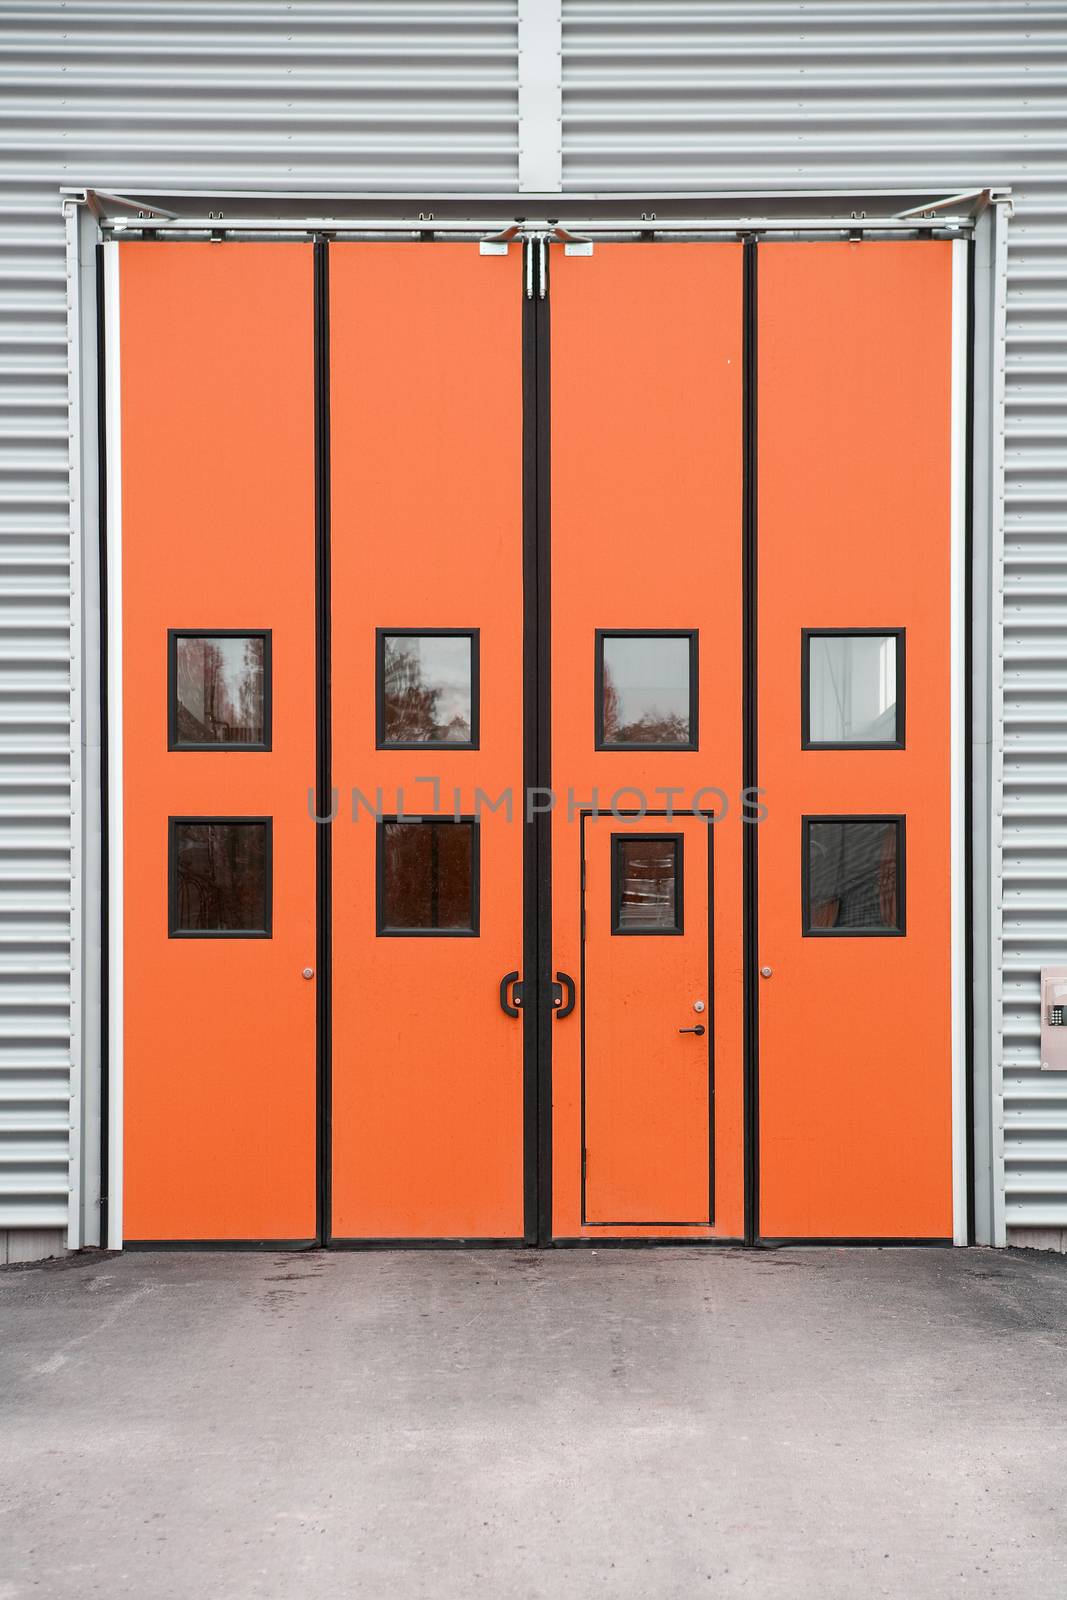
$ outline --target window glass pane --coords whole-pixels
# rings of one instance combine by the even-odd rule
[[[472,741],[473,708],[472,635],[448,635],[385,635],[382,642],[382,716],[383,742],[393,744],[464,744]]]
[[[381,931],[474,931],[473,866],[473,823],[422,820],[384,823],[382,849]]]
[[[809,635],[809,741],[832,743],[897,743],[897,638],[893,635]]]
[[[602,676],[601,743],[610,744],[688,745],[691,741],[690,674],[691,637],[606,635],[602,639]]]
[[[268,932],[267,907],[267,824],[263,822],[177,822],[173,828],[174,843],[172,931],[229,931]]]
[[[176,742],[180,744],[259,744],[265,742],[266,641],[263,636],[228,637],[185,635],[175,638]]]
[[[807,826],[808,872],[808,901],[805,925],[808,932],[841,929],[874,932],[899,930],[901,923],[898,864],[899,860],[900,825],[896,820],[874,821],[810,821]]]
[[[616,873],[615,897],[616,915],[615,932],[648,932],[679,931],[681,926],[679,911],[680,890],[678,841],[668,837],[616,837],[615,869]]]

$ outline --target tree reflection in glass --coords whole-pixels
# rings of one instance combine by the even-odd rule
[[[472,635],[393,634],[382,637],[382,742],[386,744],[471,744],[473,721]]]
[[[247,823],[175,823],[174,832],[176,902],[172,922],[175,931],[267,932],[266,824],[259,821]]]
[[[264,744],[265,740],[265,664],[266,642],[263,636],[224,637],[207,635],[183,635],[176,638],[176,742],[180,745]]]
[[[601,639],[602,663],[601,740],[604,745],[685,747],[691,744],[690,670],[691,636],[642,636],[606,635]]]

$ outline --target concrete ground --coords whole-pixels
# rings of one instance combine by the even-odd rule
[[[789,1250],[753,1255],[685,1249],[632,1251],[104,1255],[0,1273],[0,1599],[139,1596],[139,1600],[331,1600],[335,1597],[756,1597],[767,1599],[968,1596],[1061,1600],[1067,1593],[1067,1259],[1049,1255],[938,1250]]]

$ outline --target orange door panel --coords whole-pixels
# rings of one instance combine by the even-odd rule
[[[304,244],[127,243],[119,246],[122,486],[121,529],[122,584],[124,951],[124,1231],[127,1239],[310,1240],[315,1234],[315,985],[301,974],[315,960],[314,834],[305,799],[315,773],[313,327],[312,248]]]
[[[951,244],[939,242],[767,244],[759,249],[759,575],[758,580],[759,770],[768,816],[759,829],[759,955],[770,974],[759,983],[760,1230],[764,1236],[948,1238],[952,1236],[950,966],[950,616]]]
[[[339,244],[330,251],[332,503],[333,775],[342,807],[333,827],[332,1233],[335,1238],[522,1238],[524,1225],[522,1026],[500,1007],[500,979],[522,965],[522,499],[521,250],[484,258],[473,244]],[[361,801],[352,820],[353,787],[395,820],[377,825]]]
[[[588,1226],[710,1225],[713,1196],[710,1169],[710,1128],[714,1031],[710,919],[714,825],[698,818],[643,818],[632,820],[586,818],[581,1025],[583,1032],[584,1223]]]
[[[597,244],[591,258],[551,252],[551,709],[553,782],[559,799],[552,820],[553,968],[577,975],[581,959],[581,810],[590,809],[703,810],[728,813],[716,826],[715,995],[708,996],[716,1064],[714,1223],[708,1224],[706,1116],[692,1098],[708,1092],[697,1068],[679,1084],[664,1078],[657,1137],[639,1152],[611,1122],[611,1072],[620,1072],[617,1103],[634,1129],[640,1118],[643,1067],[663,1021],[665,1001],[657,997],[640,1023],[637,975],[627,1005],[632,1027],[651,1030],[633,1057],[613,1055],[602,1040],[618,1038],[619,1020],[597,1008],[597,1134],[616,1150],[590,1181],[597,1217],[627,1201],[649,1217],[608,1230],[588,1227],[582,1212],[582,1063],[580,1009],[552,1023],[553,1231],[557,1238],[620,1236],[737,1237],[743,1232],[741,869],[742,246],[732,243]],[[634,951],[647,943],[667,963],[670,940],[621,940],[608,945],[613,960],[640,962]],[[704,823],[656,822],[685,832],[690,880]],[[592,826],[607,871],[607,838],[616,824],[606,817]],[[679,1048],[697,1059],[697,1038],[670,1035]],[[604,1005],[590,990],[586,1006]]]

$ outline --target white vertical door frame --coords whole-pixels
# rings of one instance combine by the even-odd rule
[[[952,243],[951,316],[950,575],[950,693],[951,1027],[953,1243],[960,1246],[969,1243],[968,1177],[970,1160],[967,1070],[968,1020],[966,793],[966,628],[968,374],[970,357],[968,346],[970,283],[968,243],[961,239]]]
[[[994,204],[981,216],[975,240],[974,350],[968,351],[969,246],[961,239],[953,247],[952,298],[951,630],[952,662],[951,716],[952,1162],[954,1241],[967,1242],[967,1159],[974,1160],[976,1241],[1005,1243],[1004,1200],[1001,831],[1003,767],[1003,637],[1004,395],[1008,204]],[[80,205],[67,219],[71,346],[72,706],[72,1079],[69,1243],[97,1243],[92,1221],[102,1187],[108,1198],[107,1248],[122,1248],[123,1038],[122,486],[120,382],[120,245],[104,244],[104,415],[107,485],[107,624],[109,972],[108,1173],[99,1174],[99,1050],[92,1046],[99,1009],[82,1001],[95,978],[89,943],[99,935],[99,899],[84,890],[93,826],[83,811],[97,761],[86,690],[101,641],[87,630],[89,605],[98,616],[99,592],[90,580],[99,529],[94,496],[84,494],[96,471],[95,364],[95,223]],[[966,845],[965,751],[968,734],[972,740],[973,956],[974,1146],[968,1153]],[[974,430],[972,498],[972,722],[966,727],[965,629],[967,529],[968,360],[973,358]]]
[[[104,245],[105,380],[105,417],[107,456],[107,631],[108,653],[108,832],[109,961],[108,978],[109,1031],[108,1248],[121,1249],[123,1241],[123,1129],[124,1005],[123,942],[124,911],[122,627],[122,497],[120,345],[120,246],[113,241]]]
[[[66,236],[68,372],[68,440],[70,460],[70,642],[71,794],[70,1009],[71,1069],[68,1249],[101,1245],[101,1199],[107,1181],[101,1171],[103,1076],[101,1053],[103,1004],[101,939],[103,890],[102,706],[99,689],[101,641],[98,350],[97,263],[98,224],[87,206],[76,198],[64,198],[62,205]]]
[[[92,1228],[84,1226],[82,1205],[85,1072],[83,987],[85,974],[84,917],[84,829],[83,800],[85,796],[83,630],[83,505],[87,480],[83,463],[82,434],[85,411],[82,392],[83,291],[79,249],[80,207],[71,200],[62,205],[66,238],[66,267],[69,511],[69,701],[70,733],[69,756],[70,802],[69,1060],[67,1248],[76,1251],[85,1243],[96,1243]]]
[[[1006,1242],[1004,1149],[1003,900],[1004,666],[1004,470],[1007,282],[1007,229],[1012,207],[1007,193],[989,205],[978,219],[974,241],[974,286],[972,542],[972,851],[973,1015],[975,1242],[1002,1247]]]
[[[518,187],[520,192],[555,194],[562,190],[563,153],[562,139],[562,0],[518,0]]]

